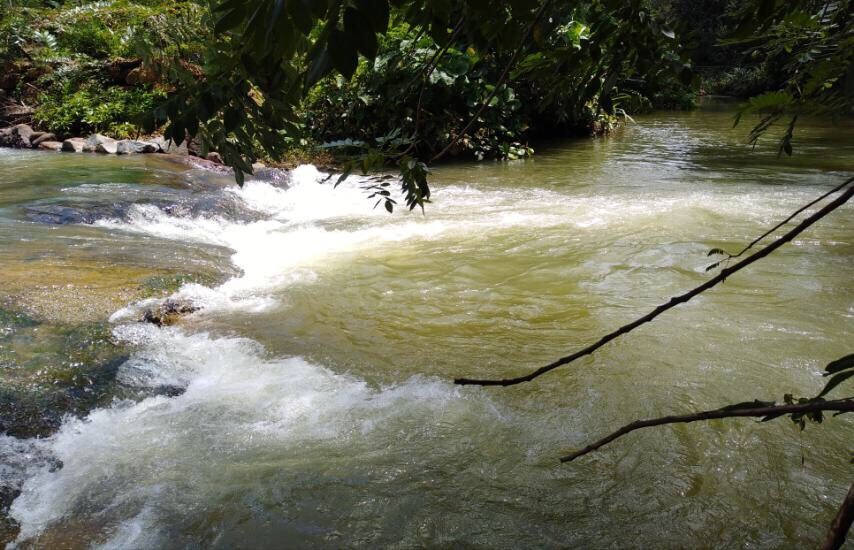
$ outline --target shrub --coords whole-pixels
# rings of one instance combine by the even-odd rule
[[[44,93],[34,114],[34,120],[41,127],[60,136],[81,135],[98,132],[118,138],[133,137],[137,132],[137,121],[143,114],[153,109],[156,101],[164,96],[163,92],[142,88],[126,88],[114,86],[104,88],[97,84],[79,88],[65,82]]]
[[[428,36],[413,40],[403,26],[392,30],[381,42],[379,55],[373,63],[362,60],[351,82],[337,76],[324,79],[310,91],[303,107],[303,121],[314,141],[325,142],[346,139],[367,140],[397,131],[406,136],[412,135],[418,118],[418,134],[430,150],[419,152],[425,155],[433,154],[460,132],[492,90],[492,84],[497,78],[497,64],[495,59],[483,60],[475,50],[460,51],[449,47],[424,85],[421,115],[417,111],[417,100],[421,92],[423,68],[438,50],[437,44]],[[528,125],[522,103],[510,86],[501,89],[481,116],[480,129],[458,143],[458,152],[479,158],[515,158],[529,154],[529,149],[522,145]]]
[[[719,72],[706,75],[703,79],[702,87],[706,93],[718,95],[725,95],[743,98],[751,97],[769,89],[773,89],[775,83],[765,65],[757,65],[750,67],[735,67]]]

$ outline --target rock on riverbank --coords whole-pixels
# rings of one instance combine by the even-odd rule
[[[77,137],[70,138],[60,142],[53,133],[36,131],[27,124],[20,124],[0,130],[0,147],[23,149],[40,149],[53,151],[74,152],[94,152],[108,154],[120,154],[182,153],[191,154],[186,145],[177,146],[172,142],[161,137],[148,140],[118,140],[98,134],[93,134],[87,138]]]

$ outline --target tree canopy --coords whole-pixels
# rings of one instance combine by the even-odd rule
[[[597,0],[574,4],[518,0],[506,3],[425,1],[343,0],[226,0],[212,7],[212,30],[202,62],[204,77],[198,80],[189,68],[152,47],[147,57],[168,65],[181,87],[148,121],[150,128],[168,120],[167,136],[177,141],[199,134],[205,143],[218,150],[239,175],[249,171],[259,149],[270,154],[280,153],[288,135],[298,134],[300,105],[317,83],[335,73],[346,79],[403,60],[417,69],[395,75],[397,81],[387,91],[389,100],[407,104],[379,135],[365,136],[364,153],[352,167],[368,171],[392,161],[400,168],[408,207],[422,206],[429,195],[424,160],[436,159],[452,148],[467,146],[483,118],[513,114],[517,104],[525,101],[529,119],[576,120],[589,110],[613,112],[612,94],[628,83],[659,79],[666,74],[692,79],[688,57],[680,56],[677,36],[645,1]],[[482,84],[468,96],[461,118],[471,117],[471,123],[428,129],[428,136],[423,135],[426,117],[421,111],[425,85],[476,79]],[[511,78],[515,83],[512,89],[502,87]]]

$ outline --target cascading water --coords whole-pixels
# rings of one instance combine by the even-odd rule
[[[287,186],[255,179],[240,189],[225,180],[202,186],[183,172],[127,160],[143,181],[115,172],[98,176],[100,158],[84,161],[94,176],[74,175],[27,197],[7,184],[18,181],[0,166],[0,232],[14,261],[29,261],[10,237],[27,230],[54,252],[106,263],[214,266],[227,275],[212,283],[184,283],[171,297],[202,307],[176,326],[160,328],[135,321],[155,300],[134,301],[111,315],[113,339],[130,354],[115,371],[116,396],[85,414],[68,415],[54,434],[40,439],[0,435],[1,483],[20,491],[7,512],[20,528],[11,547],[94,547],[98,548],[423,545],[554,546],[802,545],[818,538],[847,486],[851,422],[843,417],[800,434],[786,420],[764,425],[738,422],[664,428],[626,439],[580,462],[560,467],[557,456],[635,418],[713,407],[740,400],[815,393],[823,364],[845,354],[854,320],[852,208],[845,208],[755,268],[575,366],[525,386],[504,390],[454,387],[453,376],[516,374],[565,354],[705,279],[708,248],[722,246],[734,250],[845,175],[854,151],[846,146],[824,167],[815,158],[827,134],[817,126],[804,136],[804,160],[780,161],[745,150],[720,114],[702,113],[653,118],[609,140],[577,142],[525,162],[440,168],[433,178],[437,197],[424,214],[374,210],[355,179],[333,190],[313,167],[298,168]],[[81,216],[96,217],[39,234],[38,216]],[[0,163],[30,163],[33,152]]]

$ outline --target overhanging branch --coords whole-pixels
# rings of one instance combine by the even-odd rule
[[[806,413],[822,411],[849,412],[854,412],[854,401],[847,399],[829,401],[816,401],[805,403],[780,405],[751,408],[736,408],[726,407],[692,414],[669,416],[633,422],[580,450],[561,457],[561,462],[569,462],[590,453],[627,434],[640,429],[656,426],[678,423],[688,423],[716,419],[736,417],[755,417],[778,416],[794,413]]]
[[[847,534],[849,530],[854,522],[854,484],[852,484],[827,533],[822,545],[822,550],[836,550],[842,547],[845,542]]]
[[[430,163],[434,163],[444,157],[459,140],[465,136],[504,84],[519,55],[532,35],[535,27],[551,2],[551,0],[545,0],[529,26],[519,46],[513,53],[510,59],[492,90],[485,100],[481,104],[475,114],[471,117],[466,125],[441,151],[431,158]]]
[[[847,189],[837,198],[801,222],[791,230],[769,245],[735,264],[722,270],[719,274],[701,285],[681,295],[671,298],[669,302],[658,306],[653,311],[618,329],[600,338],[597,342],[578,351],[537,369],[526,375],[513,378],[499,379],[484,379],[456,378],[453,383],[461,385],[508,386],[530,381],[557,368],[571,363],[582,357],[589,355],[611,341],[653,320],[663,313],[689,300],[723,282],[730,276],[757,261],[769,255],[786,243],[791,241],[808,228],[847,202],[854,194],[854,186]]]
[[[794,212],[784,220],[755,239],[739,252],[733,255],[727,254],[727,259],[733,259],[741,256],[751,248],[771,234],[775,232],[780,228],[788,223],[798,215],[807,209],[842,189],[854,181],[854,177],[847,180],[840,185],[832,189],[826,193],[800,208]]]

